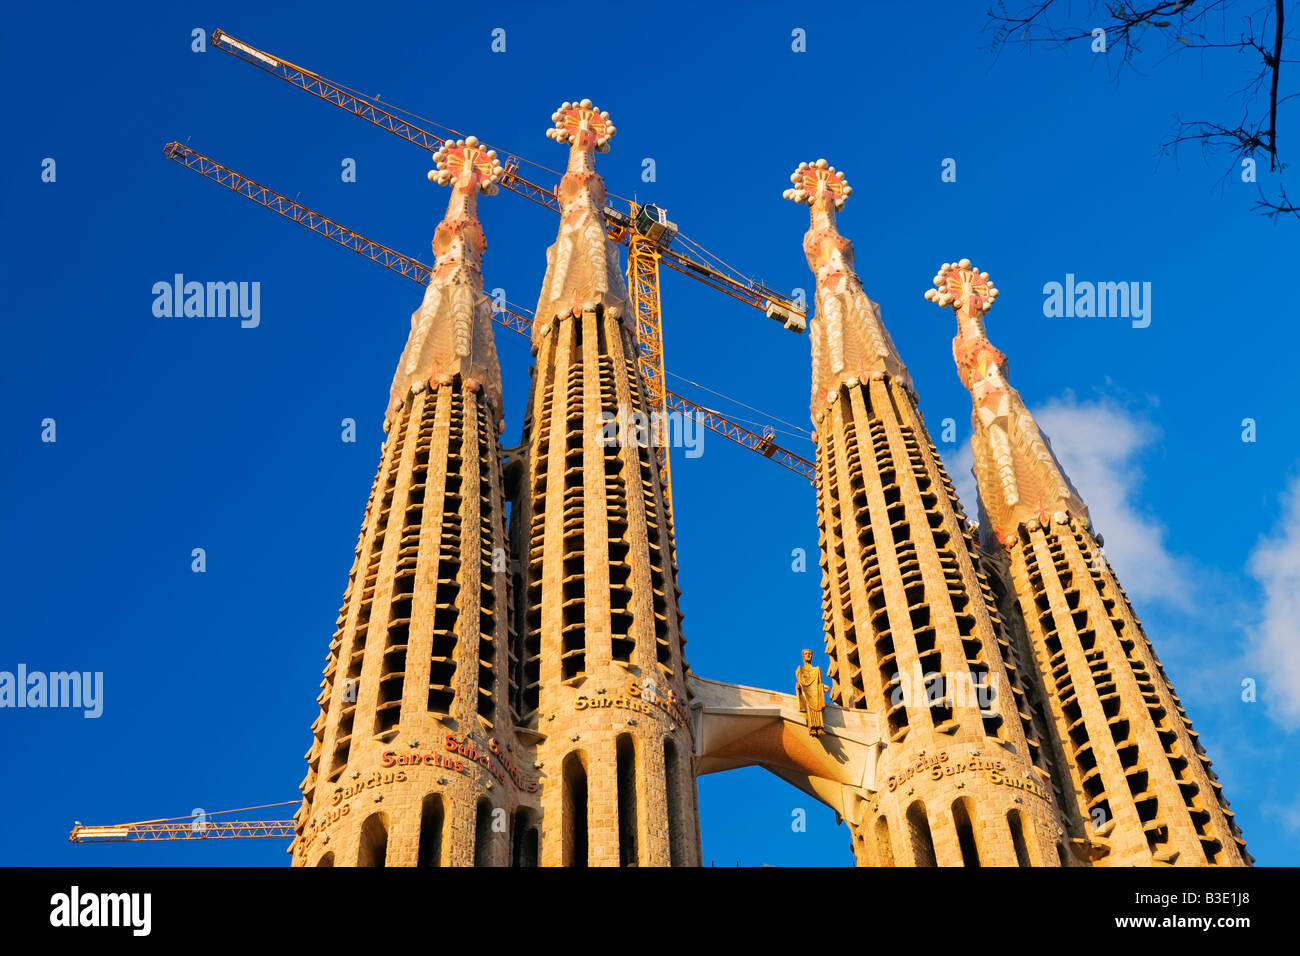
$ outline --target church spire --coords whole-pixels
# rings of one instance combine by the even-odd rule
[[[809,205],[811,224],[804,238],[804,252],[816,278],[815,319],[810,328],[813,368],[812,419],[818,423],[841,385],[891,377],[911,388],[910,376],[880,318],[880,307],[868,298],[855,271],[852,243],[838,233],[834,213],[842,208],[852,191],[843,174],[821,158],[814,163],[801,163],[791,177],[793,187],[784,191],[784,198]]]
[[[978,272],[966,258],[956,263],[943,263],[933,281],[936,288],[927,291],[924,297],[943,307],[952,307],[957,316],[958,331],[953,340],[953,354],[961,380],[972,395],[973,463],[981,500],[995,536],[1006,546],[1012,543],[1021,524],[1064,523],[1070,515],[1087,522],[1089,513],[1055,457],[1049,443],[1016,390],[1008,384],[1007,357],[991,344],[985,333],[984,317],[999,295],[986,272]]]
[[[467,139],[447,142],[434,155],[436,169],[429,172],[429,181],[453,187],[445,216],[436,229],[432,244],[435,262],[423,302],[411,316],[411,329],[392,384],[386,421],[390,421],[413,392],[450,383],[458,376],[469,391],[481,389],[501,422],[501,377],[491,326],[492,305],[483,292],[481,264],[486,242],[477,214],[477,195],[495,193],[503,171],[494,151],[485,149],[473,135]]]
[[[616,246],[608,238],[603,211],[606,200],[605,184],[595,169],[594,153],[607,151],[616,130],[606,111],[598,111],[588,98],[576,103],[565,102],[552,116],[555,125],[547,131],[547,136],[570,146],[568,165],[558,190],[562,218],[556,242],[547,250],[547,268],[540,295],[533,337],[534,344],[551,329],[554,321],[600,308],[607,314],[629,321],[626,287]]]

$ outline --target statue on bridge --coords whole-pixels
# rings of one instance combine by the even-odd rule
[[[831,688],[823,683],[821,668],[812,663],[812,652],[810,648],[802,651],[803,664],[796,669],[796,693],[800,712],[805,714],[808,729],[811,736],[818,737],[824,735],[823,715],[825,693]]]

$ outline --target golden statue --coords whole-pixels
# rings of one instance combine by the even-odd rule
[[[800,712],[806,714],[807,727],[811,736],[818,737],[824,734],[823,724],[824,694],[831,688],[823,683],[821,669],[812,663],[812,652],[809,648],[802,651],[803,664],[796,669],[796,692]]]

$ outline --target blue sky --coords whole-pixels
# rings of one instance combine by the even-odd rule
[[[103,671],[104,713],[0,709],[0,863],[287,865],[284,840],[73,846],[64,839],[73,819],[103,824],[295,799],[319,680],[379,448],[388,385],[422,290],[164,159],[162,145],[175,138],[371,237],[424,260],[447,194],[426,182],[427,153],[220,52],[191,52],[191,30],[219,28],[321,74],[556,169],[565,151],[542,135],[561,100],[592,97],[620,130],[599,166],[612,192],[662,204],[688,237],[776,289],[812,288],[800,245],[808,213],[780,197],[796,164],[826,156],[855,186],[839,227],[855,241],[858,269],[914,378],[925,417],[951,471],[969,496],[969,401],[950,359],[953,316],[921,299],[938,264],[968,255],[1002,291],[987,329],[1105,535],[1108,552],[1216,766],[1254,854],[1262,864],[1299,863],[1300,600],[1300,433],[1293,394],[1297,304],[1282,280],[1293,270],[1300,224],[1275,226],[1250,211],[1256,188],[1224,175],[1227,161],[1158,155],[1176,116],[1237,115],[1238,62],[1193,58],[1122,75],[1087,47],[990,52],[980,4],[881,4],[816,9],[748,2],[731,13],[692,3],[468,6],[231,3],[64,10],[23,4],[7,17],[2,195],[7,344],[0,356],[4,620],[0,628],[0,669]],[[821,647],[819,572],[792,572],[793,549],[817,553],[813,491],[803,479],[709,433],[700,458],[674,461],[675,507],[689,662],[703,676],[787,690],[801,647]],[[760,417],[683,383],[694,380],[805,430],[808,426],[809,344],[743,305],[668,271],[662,289],[667,365],[684,395],[744,418]],[[823,807],[754,769],[700,781],[704,859],[719,864],[851,864],[847,833]],[[506,192],[482,202],[488,285],[531,307],[557,226],[554,214]],[[151,287],[179,273],[196,280],[260,282],[261,322],[153,316]],[[1044,316],[1043,285],[1066,278],[1152,282],[1152,322]],[[530,360],[525,340],[500,331],[509,445],[518,441]],[[779,424],[786,444],[811,458],[811,442]],[[358,442],[340,441],[341,419],[358,422]],[[808,809],[808,832],[791,832],[794,809]],[[955,442],[938,442],[943,419],[956,420]],[[943,159],[956,159],[957,182],[941,182]],[[208,571],[191,572],[191,549],[202,547]],[[490,51],[493,28],[506,30],[506,52]],[[793,29],[807,31],[807,52],[791,51]],[[655,159],[656,182],[641,182],[644,158]],[[57,442],[41,442],[45,418],[55,419]],[[343,159],[356,160],[356,183],[341,179]],[[42,182],[43,159],[55,159],[56,181]],[[1258,681],[1256,701],[1242,701],[1246,678]],[[1244,418],[1256,421],[1256,441],[1242,441]]]

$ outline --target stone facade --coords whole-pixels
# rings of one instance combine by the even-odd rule
[[[592,865],[694,863],[698,861],[691,731],[686,696],[673,544],[658,468],[649,448],[624,441],[602,445],[603,414],[616,422],[620,408],[645,411],[633,343],[619,318],[600,309],[556,320],[539,340],[536,373],[524,446],[522,482],[512,516],[521,569],[518,598],[521,657],[517,708],[521,721],[542,736],[536,748],[548,783],[542,795],[544,819],[564,819],[563,834],[545,828],[541,858],[546,865],[575,865],[585,857]],[[574,822],[585,806],[586,827]]]

